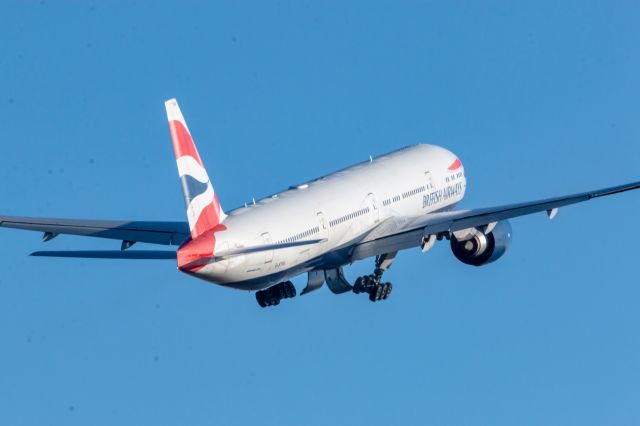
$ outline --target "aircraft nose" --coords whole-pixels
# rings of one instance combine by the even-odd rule
[[[462,167],[462,164],[459,158],[456,157],[454,161],[452,162],[448,168],[449,171],[456,171]]]

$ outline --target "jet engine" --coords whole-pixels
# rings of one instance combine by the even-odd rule
[[[473,228],[466,230],[455,232],[451,235],[450,242],[453,253],[457,259],[466,264],[476,266],[481,266],[495,261],[504,255],[510,243],[512,232],[509,222],[505,220],[479,228]]]

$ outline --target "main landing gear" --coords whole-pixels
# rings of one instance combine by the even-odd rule
[[[342,294],[346,292],[352,291],[357,294],[362,293],[368,293],[370,301],[374,302],[387,299],[390,295],[393,289],[392,283],[382,281],[383,274],[391,265],[397,253],[397,251],[376,256],[375,269],[373,274],[364,276],[358,278],[353,286],[346,280],[341,267],[335,269],[310,271],[309,276],[309,281],[302,293],[303,294],[316,290],[326,281],[329,288],[335,294]],[[256,300],[261,307],[274,306],[279,304],[282,299],[296,297],[296,290],[291,281],[286,281],[265,289],[256,292]]]
[[[279,304],[281,299],[291,298],[296,296],[296,290],[291,281],[287,281],[278,284],[267,289],[258,291],[256,293],[256,300],[261,307],[274,306]]]
[[[358,277],[353,287],[353,292],[357,294],[362,293],[368,293],[370,301],[374,302],[387,299],[391,293],[394,286],[390,283],[381,283],[380,278],[373,275]]]
[[[357,294],[361,293],[365,293],[369,294],[369,300],[374,302],[387,299],[391,293],[394,286],[390,283],[382,283],[382,277],[384,273],[391,265],[397,253],[396,251],[391,253],[384,254],[376,257],[376,267],[373,274],[360,277],[357,279],[353,286],[353,292]]]

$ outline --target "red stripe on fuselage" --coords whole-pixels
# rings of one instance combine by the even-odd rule
[[[203,165],[192,138],[185,126],[180,121],[174,120],[169,122],[170,130],[172,138],[174,151],[176,159],[186,155],[193,157],[202,167]]]

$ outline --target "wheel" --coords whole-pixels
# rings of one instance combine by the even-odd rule
[[[261,291],[257,291],[259,292],[256,292],[256,299],[260,307],[265,308],[267,305],[264,299],[264,295]]]
[[[364,291],[364,287],[363,283],[364,279],[363,277],[358,277],[355,282],[353,286],[353,292],[356,294],[358,294]]]
[[[384,284],[384,291],[382,297],[383,300],[386,300],[390,295],[393,289],[393,285],[391,283],[388,283]]]
[[[376,300],[380,301],[383,297],[385,292],[385,288],[384,285],[380,284],[379,284],[377,285],[376,286]]]
[[[383,294],[383,290],[384,290],[382,285],[379,284],[372,288],[372,289],[370,293],[369,299],[373,302],[381,300]]]
[[[291,298],[295,297],[297,292],[295,286],[290,282],[288,282],[289,293],[288,297]]]

